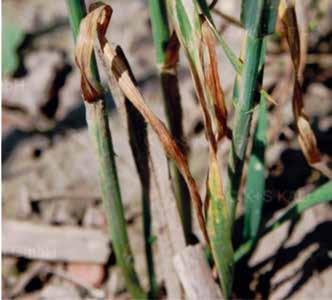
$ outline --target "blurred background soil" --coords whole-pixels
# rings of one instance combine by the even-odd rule
[[[65,1],[37,0],[3,0],[2,160],[2,273],[3,299],[128,299],[106,230],[106,223],[101,204],[95,159],[87,131],[84,108],[79,91],[79,74],[73,59],[73,41],[67,18]],[[312,208],[291,224],[286,224],[263,239],[250,259],[237,266],[234,292],[237,298],[302,299],[332,299],[331,236],[332,211],[329,203]],[[270,105],[266,181],[268,194],[264,209],[264,223],[292,201],[304,195],[326,179],[307,165],[296,139],[291,108],[292,71],[287,46],[273,36],[268,50],[265,85],[279,105]],[[332,1],[304,0],[297,3],[301,24],[307,45],[308,53],[303,75],[303,86],[306,110],[318,139],[318,145],[327,161],[332,153]],[[149,106],[164,120],[164,115],[146,0],[112,0],[113,16],[108,34],[109,40],[123,47]],[[143,283],[147,284],[142,236],[139,183],[128,143],[123,107],[115,93],[113,99],[109,94],[110,121],[130,238],[139,275]],[[190,163],[195,176],[202,181],[207,167],[207,151],[201,118],[190,77],[183,55],[181,55],[179,73],[186,136],[190,147]],[[215,15],[218,26],[233,49],[238,53],[243,39],[243,31]],[[235,73],[219,48],[221,81],[231,110],[230,98]],[[217,8],[238,19],[240,10],[239,1],[219,1]],[[226,160],[229,143],[225,141],[219,154]],[[158,270],[158,256],[156,263],[160,285],[164,281]],[[236,229],[241,225],[241,206]],[[103,76],[106,87],[107,78]]]

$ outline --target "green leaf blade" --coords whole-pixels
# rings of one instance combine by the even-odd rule
[[[222,199],[211,196],[210,201],[210,208],[208,211],[207,225],[211,246],[212,254],[217,267],[220,278],[222,288],[225,298],[229,299],[231,294],[233,282],[234,262],[234,256],[232,243],[231,238],[231,232],[228,223],[228,216],[225,212],[223,206],[221,202]]]
[[[279,0],[259,0],[255,1],[251,0],[242,0],[241,17],[241,21],[246,29],[247,29],[252,36],[261,37],[271,34],[274,32],[276,20],[278,12]]]
[[[255,238],[258,232],[261,219],[263,203],[264,203],[265,189],[265,162],[264,157],[266,145],[266,140],[267,120],[266,103],[265,98],[261,97],[258,122],[254,135],[253,147],[249,162],[247,174],[247,179],[245,191],[245,196],[244,229],[243,233],[245,241],[246,240]]]
[[[166,47],[170,37],[170,34],[168,25],[166,5],[165,1],[155,0],[149,0],[149,5],[150,15],[152,27],[152,31],[154,42],[156,54],[157,62],[160,65],[164,63],[165,59],[165,53]]]
[[[261,232],[257,238],[249,240],[243,244],[236,250],[235,255],[235,261],[238,261],[247,254],[248,254],[258,239],[272,231],[291,219],[296,218],[306,210],[316,205],[323,203],[328,202],[332,200],[332,181],[329,181],[316,189],[310,193],[300,200],[290,205],[285,211],[275,218],[269,222]]]

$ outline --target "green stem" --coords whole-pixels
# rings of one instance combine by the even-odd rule
[[[247,180],[246,184],[244,200],[245,207],[244,212],[244,217],[243,236],[245,240],[255,238],[259,230],[265,193],[265,157],[267,122],[266,100],[264,96],[261,96],[259,107],[259,115],[253,139],[253,145],[248,164]]]
[[[258,119],[253,137],[253,143],[249,159],[247,173],[248,174],[246,181],[244,200],[245,207],[244,214],[244,220],[243,235],[245,240],[253,239],[258,233],[261,218],[265,192],[265,151],[267,140],[266,134],[268,122],[267,121],[267,112],[266,97],[257,91],[255,102],[259,103]],[[261,87],[263,83],[266,46],[266,39],[264,39],[263,49],[262,49],[259,69],[260,71],[258,78],[258,82]]]
[[[176,71],[176,66],[165,67],[166,59],[166,48],[170,38],[170,32],[168,24],[166,5],[165,0],[149,0],[149,4],[153,36],[156,52],[156,60],[160,70],[161,87],[168,125],[173,136],[178,142],[183,151],[186,151],[182,122],[182,109],[177,76]],[[179,212],[181,218],[184,231],[187,242],[189,242],[192,231],[191,216],[191,210],[190,195],[184,180],[174,162],[170,161],[169,163]]]
[[[257,87],[257,81],[259,77],[260,67],[260,62],[263,61],[265,56],[264,37],[274,32],[278,9],[279,4],[279,0],[242,0],[241,21],[247,31],[246,55],[245,60],[241,74],[239,89],[239,98],[236,105],[232,144],[228,167],[228,184],[226,192],[227,199],[231,208],[231,222],[234,222],[236,210],[236,206],[243,168],[245,155],[247,147],[252,116],[252,111],[254,107]]]
[[[170,36],[170,32],[168,24],[167,12],[166,8],[166,4],[164,0],[149,0],[149,6],[153,38],[155,47],[157,64],[162,66],[165,61],[165,56],[166,52],[165,52]]]
[[[109,230],[111,234],[113,247],[115,252],[117,263],[122,270],[125,279],[126,285],[133,298],[138,299],[146,299],[147,295],[141,287],[136,273],[134,267],[134,259],[130,247],[127,233],[123,207],[122,203],[118,178],[116,168],[111,134],[109,126],[105,100],[102,99],[94,103],[85,103],[86,112],[89,132],[95,148],[98,160],[99,174],[103,203],[106,214]],[[84,1],[76,0],[67,0],[70,21],[75,41],[78,34],[80,21],[86,15],[86,11]],[[91,67],[95,78],[99,79],[98,71],[95,59],[93,59]]]
[[[248,33],[246,47],[246,55],[243,70],[240,81],[240,89],[239,98],[236,103],[234,124],[232,145],[228,167],[228,173],[229,183],[227,187],[226,196],[229,203],[232,224],[235,217],[236,205],[241,179],[247,145],[248,144],[249,132],[252,116],[252,112],[255,102],[254,102],[256,94],[258,75],[259,77],[261,55],[263,47],[263,38],[259,37],[254,37],[249,34]]]
[[[158,293],[158,286],[154,269],[153,253],[152,246],[151,223],[151,215],[150,198],[150,194],[149,189],[143,188],[142,195],[142,199],[143,221],[143,228],[145,243],[145,249],[147,265],[149,280],[150,289],[149,298],[155,299]]]

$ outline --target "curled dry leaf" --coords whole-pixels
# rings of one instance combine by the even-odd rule
[[[80,24],[80,33],[85,33],[77,35],[77,41],[75,51],[75,59],[76,63],[80,70],[81,78],[81,90],[83,95],[83,99],[89,103],[97,101],[101,98],[103,94],[100,86],[92,74],[90,61],[92,57],[94,59],[93,48],[93,40],[89,41],[87,39],[94,36],[97,31],[97,26],[103,28],[100,26],[98,26],[98,14],[89,14],[89,23],[83,20]],[[111,18],[112,13],[112,9],[109,5],[103,12],[104,14],[104,18]],[[97,9],[98,5],[94,5]]]
[[[284,0],[280,2],[279,13],[282,29],[287,41],[289,47],[295,75],[295,80],[293,90],[292,104],[298,136],[299,143],[308,163],[329,177],[331,176],[331,173],[326,166],[322,166],[322,160],[321,155],[317,146],[317,142],[307,117],[304,112],[304,104],[300,81],[302,66],[304,62],[300,60],[303,56],[301,52],[299,27],[298,26],[295,8],[293,0]]]
[[[224,96],[224,93],[220,84],[220,81],[218,69],[218,62],[216,50],[216,40],[214,35],[206,21],[203,21],[202,26],[202,33],[203,45],[206,49],[207,54],[206,61],[204,65],[204,71],[205,81],[207,88],[207,93],[213,106],[215,119],[218,131],[217,134],[217,140],[219,140],[226,134],[230,135],[230,131],[227,127],[227,113]]]
[[[305,155],[308,162],[315,163],[321,161],[320,154],[318,151],[317,144],[315,137],[310,126],[310,124],[308,120],[302,115],[298,116],[297,125],[299,131],[299,135],[298,139],[302,149],[305,149],[304,154]]]
[[[79,35],[77,40],[76,57],[76,61],[81,71],[81,87],[86,100],[89,101],[99,98],[100,90],[91,76],[90,65],[94,40],[97,35],[105,64],[110,68],[106,71],[111,73],[115,78],[121,90],[126,97],[142,115],[149,125],[154,129],[168,156],[175,161],[188,186],[191,198],[194,203],[199,224],[206,240],[208,243],[208,236],[205,227],[205,221],[202,210],[202,202],[198,190],[197,184],[192,176],[188,166],[186,157],[177,144],[162,121],[158,119],[146,104],[143,97],[132,78],[130,69],[126,62],[124,54],[119,46],[114,49],[109,44],[105,36],[106,31],[112,14],[112,8],[108,5],[102,3],[98,3],[93,6],[91,11],[81,22]]]

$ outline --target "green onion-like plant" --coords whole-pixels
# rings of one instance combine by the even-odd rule
[[[104,207],[115,253],[117,262],[123,272],[127,288],[135,299],[146,299],[146,294],[141,287],[136,273],[134,267],[134,260],[129,244],[119,184],[115,161],[111,134],[108,121],[108,117],[105,100],[101,98],[91,103],[85,102],[87,121],[90,134],[97,156],[99,171],[99,177]],[[69,13],[71,27],[74,35],[75,41],[78,34],[81,20],[86,16],[86,10],[84,1],[76,0],[67,0],[67,5]],[[99,80],[99,75],[95,60],[93,58],[91,68],[92,73],[97,83]]]

